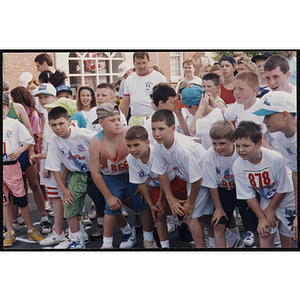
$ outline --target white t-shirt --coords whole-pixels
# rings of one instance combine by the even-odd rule
[[[151,70],[148,74],[144,75],[140,75],[136,72],[131,75],[126,79],[125,83],[124,94],[123,96],[130,96],[130,100],[131,114],[134,116],[150,116],[153,112],[153,108],[151,103],[152,101],[150,97],[153,87],[157,84],[161,82],[167,82],[165,76],[155,70]]]
[[[279,150],[284,160],[287,165],[292,171],[293,172],[297,172],[297,131],[292,138],[287,138],[285,137],[284,133],[279,131],[275,133],[275,140]]]
[[[102,128],[99,123],[95,124],[91,124],[97,119],[97,116],[96,111],[97,107],[93,107],[89,112],[87,116],[87,124],[86,129],[88,129],[92,131],[100,132],[102,129]],[[125,115],[120,111],[122,126],[127,126],[127,121]]]
[[[234,161],[239,157],[235,150],[231,157],[220,156],[216,153],[212,147],[207,150],[205,155],[203,167],[205,171],[205,175],[203,177],[202,185],[211,188],[217,188],[219,187],[228,189],[226,190],[231,190],[235,188],[234,176],[232,168]]]
[[[158,177],[158,175],[152,171],[151,172],[151,168],[153,163],[154,154],[155,155],[153,151],[153,145],[150,145],[150,154],[148,162],[146,164],[141,161],[140,159],[136,159],[130,154],[128,155],[127,160],[129,167],[129,181],[132,183],[136,184],[140,184],[144,183],[152,187],[160,187],[160,183]],[[175,178],[175,174],[170,165],[167,171],[169,179],[169,181],[171,181]]]
[[[221,110],[218,108],[214,108],[210,113],[205,116],[202,116],[202,118],[197,120],[196,123],[196,132],[195,137],[199,137],[203,146],[206,150],[210,148],[212,144],[209,133],[210,130],[212,125],[216,122],[220,120],[224,120]]]
[[[194,76],[194,78],[193,79],[189,81],[185,79],[185,78],[179,81],[176,86],[175,91],[178,92],[179,86],[181,82],[185,80],[186,81],[190,84],[195,84],[202,85],[202,79],[200,77]]]
[[[261,146],[262,156],[261,162],[257,164],[253,164],[247,160],[243,160],[241,157],[237,158],[233,165],[233,171],[236,185],[237,199],[251,199],[255,197],[255,190],[261,195],[261,206],[266,207],[265,203],[271,201],[275,193],[287,193],[278,206],[278,208],[283,208],[294,203],[295,199],[293,186],[291,178],[288,174],[288,169],[281,155],[275,151],[262,147]]]
[[[89,171],[89,146],[91,139],[95,136],[96,132],[85,129],[86,128],[71,127],[71,133],[69,137],[65,139],[59,137],[53,134],[50,139],[45,168],[52,171],[61,171],[61,163],[63,163],[68,170],[72,172],[85,172]]]
[[[82,113],[86,120],[87,120],[90,110],[89,111],[81,110],[80,112]]]
[[[18,120],[7,117],[3,121],[2,125],[3,129],[3,137],[2,135],[3,143],[3,162],[6,161],[12,161],[12,159],[8,157],[9,154],[15,150],[19,148],[26,143],[33,145],[35,145],[34,139],[33,138],[30,134],[26,127],[20,122]]]

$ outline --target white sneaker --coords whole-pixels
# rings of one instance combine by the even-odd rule
[[[97,217],[96,209],[95,209],[94,205],[92,205],[88,212],[88,218],[91,220],[98,218]]]
[[[126,207],[125,209],[123,205],[121,208],[121,210],[123,215],[126,219],[128,217],[128,213],[126,209]]]
[[[92,223],[87,214],[88,213],[83,213],[82,216],[81,221],[83,225],[92,225]]]
[[[65,237],[65,239],[60,243],[53,248],[55,249],[67,249],[72,242],[70,238],[69,237]]]
[[[152,236],[151,239],[147,241],[145,239],[143,242],[143,247],[146,248],[158,248],[158,247],[154,238]]]
[[[132,233],[130,234],[125,234],[123,235],[123,239],[119,247],[119,248],[124,249],[128,249],[133,247],[136,243],[136,233],[134,228],[132,228]]]
[[[115,249],[113,247],[106,245],[108,244],[103,243],[100,249]]]
[[[45,246],[57,244],[65,240],[65,236],[63,232],[61,235],[59,235],[53,230],[44,240],[40,241],[40,245]]]
[[[227,244],[227,248],[243,248],[245,247],[245,243],[244,242],[241,238],[237,238],[237,239],[233,245],[231,246]]]
[[[174,217],[176,216],[173,215],[171,216],[167,216],[166,222],[168,231],[168,233],[174,232],[176,228]]]
[[[86,248],[84,240],[78,240],[74,241],[76,240],[72,241],[71,239],[71,244],[68,244],[70,245],[66,248],[69,249],[82,249]]]
[[[247,231],[244,235],[244,240],[243,238],[245,245],[245,246],[250,247],[252,247],[254,244],[254,235],[251,231]]]
[[[53,211],[51,204],[49,200],[45,201],[45,208],[46,212],[50,212]]]

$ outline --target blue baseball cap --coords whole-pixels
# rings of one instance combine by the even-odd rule
[[[182,104],[186,105],[187,106],[198,105],[202,97],[202,95],[205,91],[204,90],[201,86],[197,85],[190,85],[186,87],[181,91],[182,100]]]
[[[70,95],[72,95],[72,91],[70,87],[66,85],[62,85],[64,84],[57,86],[56,89],[56,95],[60,92],[65,91],[69,92]]]

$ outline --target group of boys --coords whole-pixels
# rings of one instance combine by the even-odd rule
[[[215,247],[220,248],[244,246],[235,223],[234,212],[237,206],[246,231],[253,232],[256,247],[274,247],[274,236],[279,233],[282,247],[291,247],[291,238],[297,239],[297,222],[295,201],[297,194],[296,104],[292,86],[284,82],[288,76],[282,66],[281,58],[272,57],[273,69],[266,71],[266,77],[271,90],[260,101],[256,98],[259,88],[259,76],[252,71],[244,71],[236,76],[233,83],[233,92],[236,102],[228,108],[218,106],[220,83],[217,74],[208,74],[202,77],[202,86],[188,83],[176,93],[169,84],[162,82],[153,87],[151,96],[155,112],[143,118],[143,125],[126,126],[122,120],[122,112],[114,100],[114,89],[109,85],[101,86],[112,96],[98,102],[94,115],[94,130],[71,126],[74,112],[72,101],[64,98],[55,101],[53,87],[49,84],[40,85],[37,95],[42,106],[50,111],[45,116],[46,123],[43,134],[43,141],[47,146],[43,155],[31,157],[32,161],[46,157],[44,177],[53,179],[45,185],[55,194],[52,198],[55,226],[48,237],[35,240],[42,245],[59,244],[54,248],[75,249],[85,248],[85,233],[81,219],[86,193],[90,196],[95,204],[103,233],[102,249],[112,249],[114,245],[113,238],[116,224],[121,228],[123,239],[118,248],[133,248],[136,242],[136,233],[122,214],[122,199],[129,198],[132,209],[136,212],[141,212],[144,248],[159,248],[153,236],[154,219],[161,248],[170,248],[166,218],[172,214],[178,218],[178,222],[187,224],[195,248]],[[4,152],[8,165],[15,165],[16,156],[25,149],[13,145]],[[9,200],[8,190],[11,190],[15,204],[24,208],[25,203],[19,201],[14,187],[7,185],[6,204]],[[62,226],[63,215],[67,220],[70,234],[65,238]],[[10,143],[12,129],[8,127],[3,135]],[[8,227],[6,238],[16,239],[12,229]],[[31,146],[30,138],[16,141]],[[233,58],[226,56],[221,59],[233,63]],[[6,177],[4,173],[4,186],[6,186]],[[3,109],[3,118],[7,114]],[[67,179],[69,171],[72,176]]]

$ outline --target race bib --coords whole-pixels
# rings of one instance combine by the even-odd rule
[[[225,189],[230,190],[234,189],[235,187],[235,183],[233,179],[231,180],[226,180],[222,179],[221,181],[223,186],[224,186]]]
[[[248,184],[256,189],[259,189],[263,187],[270,187],[274,185],[274,179],[271,172],[269,167],[264,168],[264,169],[256,171],[249,171],[245,170],[244,173]]]
[[[115,163],[110,160],[107,161],[107,171],[109,172],[105,172],[105,174],[110,175],[117,175],[125,173],[127,173],[129,168],[127,161],[127,157],[124,158],[124,159],[120,161]]]

